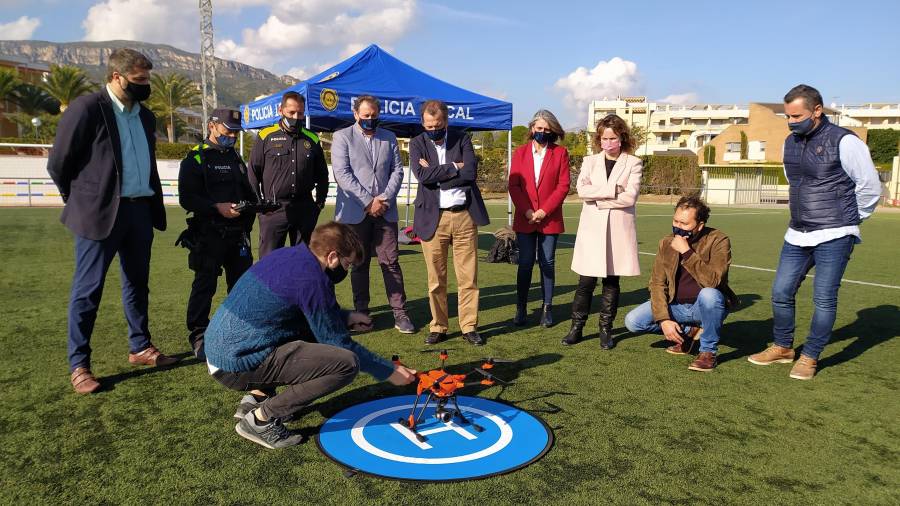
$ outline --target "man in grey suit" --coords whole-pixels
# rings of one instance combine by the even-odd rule
[[[416,331],[406,312],[406,297],[402,272],[399,262],[397,197],[403,180],[403,167],[395,134],[377,127],[380,104],[374,96],[359,96],[353,105],[355,124],[334,133],[331,150],[332,167],[337,185],[335,221],[350,225],[366,247],[366,256],[360,264],[352,269],[351,280],[355,310],[368,314],[370,298],[369,287],[369,267],[373,247],[377,256],[382,272],[388,300],[393,311],[396,329],[403,333],[410,334]]]

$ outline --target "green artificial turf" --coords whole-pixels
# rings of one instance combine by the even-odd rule
[[[518,503],[617,504],[900,504],[900,339],[900,290],[847,283],[842,285],[834,337],[821,358],[819,375],[810,383],[788,379],[789,365],[753,366],[745,357],[764,348],[771,338],[771,272],[733,267],[729,279],[744,306],[727,319],[720,348],[720,366],[710,375],[687,371],[688,358],[668,355],[659,336],[627,334],[622,324],[626,312],[647,299],[646,283],[653,257],[641,254],[642,276],[622,279],[622,305],[615,323],[618,346],[610,353],[599,350],[596,314],[589,320],[589,340],[573,347],[560,347],[576,282],[570,266],[579,205],[566,204],[567,228],[557,253],[556,326],[548,330],[535,326],[540,305],[535,268],[529,328],[512,327],[516,266],[480,263],[480,328],[489,344],[478,349],[461,342],[455,318],[451,318],[450,364],[474,365],[486,354],[515,360],[497,367],[496,375],[517,381],[514,387],[484,389],[478,395],[514,403],[543,417],[556,433],[556,444],[543,459],[520,471],[491,479],[449,484],[415,484],[358,476],[348,478],[310,442],[288,450],[270,451],[236,436],[232,415],[241,394],[221,387],[193,357],[166,371],[132,367],[127,362],[126,326],[122,315],[117,261],[110,271],[93,338],[93,370],[107,386],[103,392],[83,397],[72,392],[66,361],[66,310],[73,266],[73,237],[58,221],[59,209],[0,209],[0,402],[0,504],[513,504]],[[166,353],[187,353],[184,311],[192,277],[186,265],[186,250],[172,246],[183,227],[183,211],[169,207],[169,230],[156,235],[152,259],[150,321],[154,343]],[[424,265],[418,246],[403,246],[401,255],[411,316],[421,330],[411,337],[394,332],[378,268],[372,268],[373,307],[378,331],[354,337],[385,357],[398,352],[409,366],[427,370],[437,364],[436,356],[421,353],[429,316]],[[776,266],[788,215],[786,210],[714,208],[710,223],[732,236],[734,264],[772,269]],[[844,278],[900,287],[897,255],[900,214],[883,212],[867,221]],[[328,415],[371,397],[411,393],[413,389],[393,387],[360,375],[349,387],[315,405],[291,426],[312,434]],[[653,254],[659,237],[670,231],[669,205],[638,206],[639,250]],[[806,282],[798,294],[798,345],[803,342],[811,313],[811,283]],[[494,221],[481,231],[491,232],[505,223],[506,205],[489,205]],[[337,288],[339,302],[351,301],[348,280]],[[482,259],[494,240],[486,232],[479,241]],[[224,279],[213,306],[223,297]],[[451,316],[455,315],[455,295],[451,295]]]

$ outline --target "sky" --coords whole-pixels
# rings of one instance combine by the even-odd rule
[[[802,82],[819,88],[826,103],[900,102],[900,2],[879,0],[789,2],[762,0],[750,2],[633,0],[629,2],[521,0],[517,1],[361,0],[213,0],[216,55],[303,79],[338,62],[374,42],[405,62],[453,84],[513,103],[515,124],[525,124],[540,107],[554,111],[565,128],[585,127],[589,100],[637,95],[672,103],[721,103],[778,102],[791,87]],[[199,14],[196,0],[0,0],[0,39],[32,39],[62,42],[125,39],[168,44],[199,53]]]

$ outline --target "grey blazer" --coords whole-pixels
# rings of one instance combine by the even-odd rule
[[[331,150],[332,168],[337,187],[337,195],[335,213],[335,220],[341,223],[354,224],[360,223],[366,216],[365,209],[376,196],[386,197],[389,208],[383,217],[390,222],[398,222],[398,215],[396,197],[400,190],[404,178],[403,168],[396,136],[389,131],[377,128],[372,140],[374,147],[374,161],[364,138],[364,134],[358,124],[336,131],[333,137]]]

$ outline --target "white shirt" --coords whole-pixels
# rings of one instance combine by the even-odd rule
[[[875,168],[868,148],[862,140],[854,135],[846,135],[840,139],[839,148],[839,154],[842,167],[848,175],[857,185],[855,190],[860,219],[863,220],[869,217],[874,211],[881,196],[882,186]],[[806,232],[802,232],[789,227],[784,237],[786,242],[799,247],[811,247],[849,235],[855,236],[855,243],[861,242],[859,225],[852,225]]]
[[[535,147],[535,143],[532,141],[532,147],[535,187],[539,180],[541,168],[547,151],[547,145],[542,148]]]
[[[439,207],[443,209],[466,204],[466,196],[465,191],[459,188],[451,188],[445,190],[441,188],[439,195]],[[440,144],[430,141],[434,146],[438,156],[438,162],[441,166],[446,163],[446,135],[444,141]]]

